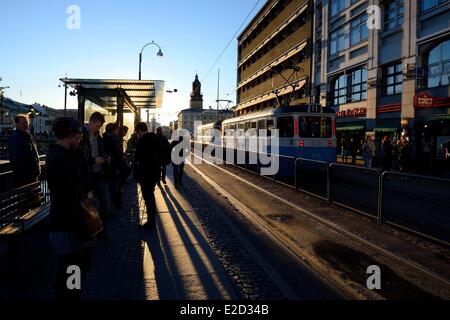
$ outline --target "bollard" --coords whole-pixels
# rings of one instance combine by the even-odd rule
[[[382,225],[383,223],[383,213],[384,197],[383,199],[384,193],[384,183],[385,175],[389,174],[387,173],[389,172],[382,172],[379,177],[379,182],[378,201],[378,208],[377,223],[378,225]]]
[[[331,204],[331,170],[333,165],[332,163],[328,166],[327,167],[327,198],[328,204]]]

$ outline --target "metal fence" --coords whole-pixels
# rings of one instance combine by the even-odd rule
[[[450,243],[450,180],[417,175],[405,174],[394,172],[385,172],[382,176],[381,183],[382,197],[380,205],[379,218],[380,222],[384,221],[419,233],[433,238],[437,240],[440,239]]]
[[[328,170],[329,190],[328,201],[348,207],[349,207],[369,216],[376,218],[378,213],[379,189],[380,172],[378,170],[339,164],[330,164]]]
[[[295,165],[295,189],[318,196],[324,199],[328,199],[328,174],[329,164],[326,162],[316,161],[305,159],[297,158]]]
[[[450,180],[395,172],[382,172],[378,170],[342,164],[330,163],[313,160],[276,155],[279,165],[279,171],[269,178],[288,185],[298,190],[311,194],[327,201],[356,211],[377,220],[378,224],[387,223],[445,244],[449,246],[450,238]],[[233,150],[233,159],[226,158],[226,162],[261,175],[261,169],[270,166],[271,164],[263,165],[256,153],[242,150]],[[245,163],[236,163],[239,151]],[[255,163],[250,163],[251,156],[259,160]],[[223,154],[227,156],[227,149],[223,147]]]

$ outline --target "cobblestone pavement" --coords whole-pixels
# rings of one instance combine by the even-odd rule
[[[159,213],[157,221],[157,230],[140,231],[138,227],[145,219],[145,207],[136,184],[131,180],[127,183],[123,197],[124,208],[105,220],[105,228],[109,239],[96,241],[91,251],[91,267],[87,275],[83,298],[87,300],[202,299],[283,299],[284,297],[236,236],[224,222],[221,209],[207,197],[199,186],[187,175],[182,187],[176,190],[171,182],[155,192],[157,198]],[[7,275],[5,268],[0,268],[0,299],[17,300],[50,300],[54,298],[53,287],[56,263],[49,246],[47,226],[45,224],[27,235],[22,242],[22,274],[17,277]],[[7,262],[4,251],[0,256],[3,267]],[[168,166],[168,175],[172,172]]]
[[[190,200],[200,221],[211,246],[233,283],[240,296],[240,299],[261,300],[286,299],[283,295],[259,264],[255,260],[248,250],[244,246],[237,236],[224,221],[224,214],[221,208],[207,197],[199,186],[187,175],[185,178],[185,184],[182,189],[183,195]]]

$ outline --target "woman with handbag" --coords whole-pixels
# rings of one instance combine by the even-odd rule
[[[89,243],[93,237],[86,220],[84,207],[85,197],[83,189],[82,159],[73,151],[78,149],[82,134],[81,124],[75,119],[68,117],[60,117],[53,122],[53,132],[57,138],[57,143],[49,146],[46,162],[46,167],[51,200],[50,219],[50,241],[58,262],[55,286],[56,300],[80,300],[82,296],[83,283],[89,264]]]

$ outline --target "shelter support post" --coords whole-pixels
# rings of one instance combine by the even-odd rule
[[[85,100],[86,100],[85,96],[81,93],[79,91],[78,96],[78,119],[80,123],[84,124],[85,120]]]

